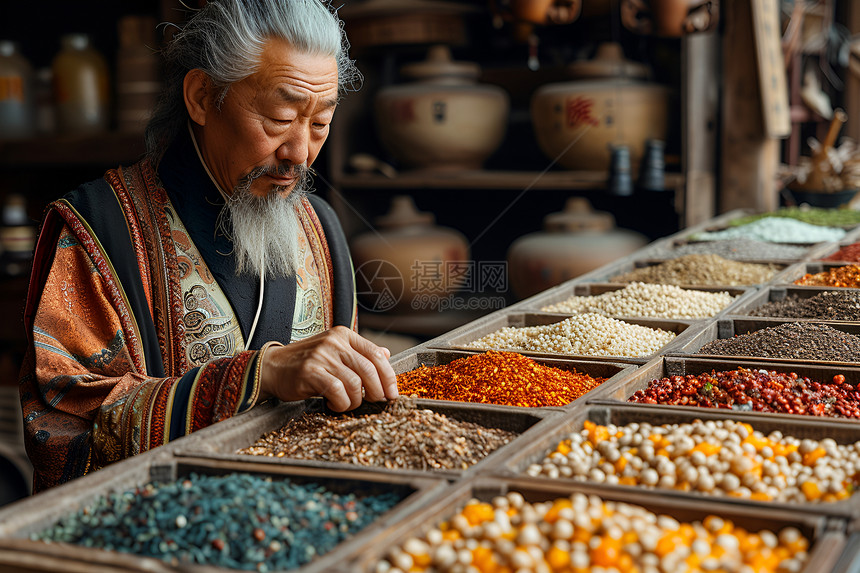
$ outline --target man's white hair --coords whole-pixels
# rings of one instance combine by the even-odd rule
[[[164,152],[189,119],[182,92],[185,75],[192,69],[203,69],[218,91],[216,101],[219,105],[232,85],[257,72],[264,44],[271,38],[282,39],[303,52],[313,55],[332,56],[338,65],[338,96],[359,89],[363,78],[348,54],[349,44],[343,29],[343,23],[327,0],[211,0],[195,13],[162,51],[165,67],[164,88],[145,131],[146,153],[156,168]]]

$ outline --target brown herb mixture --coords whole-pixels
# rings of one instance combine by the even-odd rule
[[[392,469],[466,469],[516,437],[517,433],[495,428],[488,428],[475,423],[456,420],[426,409],[419,409],[414,399],[400,398],[388,404],[380,413],[361,415],[332,415],[321,413],[307,413],[291,420],[284,426],[261,437],[252,446],[239,450],[239,454],[347,463]]]

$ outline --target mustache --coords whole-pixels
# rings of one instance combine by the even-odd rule
[[[242,178],[242,182],[249,183],[265,175],[275,175],[281,177],[293,177],[299,179],[304,179],[310,175],[314,175],[317,173],[314,170],[305,164],[279,164],[281,165],[262,166],[255,168]]]

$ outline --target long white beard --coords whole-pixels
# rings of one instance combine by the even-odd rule
[[[277,188],[262,198],[250,193],[250,182],[257,178],[252,175],[239,182],[227,202],[218,226],[232,238],[237,265],[236,270],[237,275],[249,273],[255,276],[261,276],[264,270],[267,277],[288,277],[294,275],[299,265],[299,234],[302,230],[295,208],[306,195],[309,177],[302,177],[291,192],[285,197],[280,195]],[[225,213],[229,214],[229,223],[224,220]]]

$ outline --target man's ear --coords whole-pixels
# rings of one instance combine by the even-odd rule
[[[206,73],[200,69],[192,69],[186,74],[183,84],[183,92],[185,104],[191,120],[202,126],[206,124],[206,117],[212,103],[211,97],[211,90],[212,86],[211,81]]]

